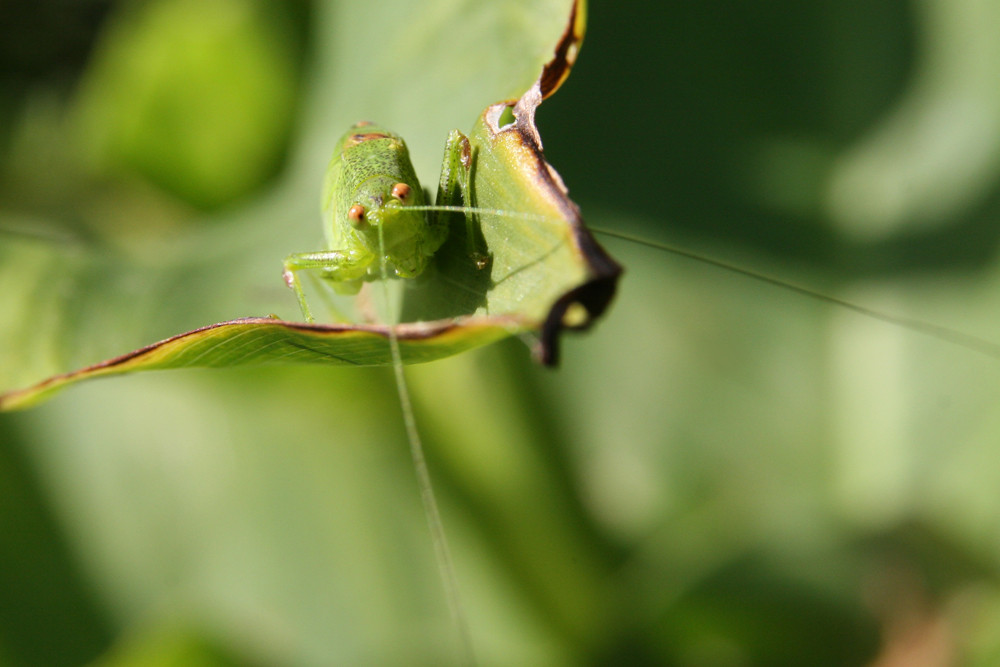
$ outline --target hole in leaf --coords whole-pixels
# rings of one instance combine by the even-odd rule
[[[564,327],[571,328],[575,328],[580,327],[586,324],[589,318],[589,314],[585,306],[578,302],[573,302],[568,306],[561,319]]]
[[[513,113],[513,106],[509,105],[504,108],[499,117],[497,123],[499,129],[503,129],[515,123],[516,119]]]

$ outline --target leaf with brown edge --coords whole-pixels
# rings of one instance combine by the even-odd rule
[[[621,267],[592,239],[557,172],[545,161],[534,118],[536,107],[563,82],[572,66],[583,35],[584,2],[573,2],[567,26],[534,84],[519,100],[499,102],[486,108],[470,133],[472,181],[465,199],[481,210],[473,218],[492,259],[487,270],[476,267],[468,254],[465,216],[452,215],[452,234],[435,257],[433,269],[406,287],[401,322],[394,327],[404,363],[417,363],[446,357],[517,334],[532,334],[537,341],[534,354],[541,363],[552,365],[558,360],[558,340],[562,330],[587,328],[606,308],[614,294]],[[387,325],[364,324],[305,324],[269,318],[245,318],[202,327],[73,372],[54,376],[26,389],[0,394],[0,411],[26,408],[81,380],[146,370],[200,367],[218,368],[252,364],[297,363],[374,366],[391,364]]]
[[[545,160],[534,114],[538,106],[563,83],[574,63],[584,35],[586,4],[574,2],[569,20],[551,59],[543,68],[538,80],[515,102],[500,102],[487,107],[468,136],[472,147],[472,191],[467,197],[480,212],[473,216],[492,259],[488,274],[475,268],[467,255],[465,218],[454,215],[448,242],[436,253],[437,274],[409,291],[403,319],[432,318],[474,312],[492,316],[516,315],[527,320],[540,336],[533,353],[542,364],[553,365],[558,362],[558,339],[563,329],[587,329],[605,310],[614,296],[622,269],[592,237],[557,171]]]
[[[82,380],[141,371],[186,368],[221,368],[245,365],[282,364],[324,364],[342,366],[379,366],[392,364],[388,342],[389,327],[382,325],[328,325],[291,322],[268,318],[243,318],[212,325],[177,335],[115,358],[68,373],[51,377],[29,388],[0,395],[0,410],[14,410],[28,408],[48,398],[59,390]],[[494,318],[467,318],[461,322],[444,320],[436,322],[399,324],[394,327],[405,364],[432,361],[501,339],[526,329],[515,317]]]
[[[471,199],[480,212],[474,216],[492,260],[488,272],[476,269],[468,255],[463,216],[454,216],[450,237],[435,257],[437,272],[408,292],[403,319],[449,317],[474,312],[489,317],[518,316],[540,334],[534,353],[539,362],[549,365],[557,363],[559,334],[565,329],[585,329],[605,310],[613,297],[622,269],[591,236],[557,172],[545,161],[534,121],[534,112],[541,100],[539,82],[515,104],[499,103],[486,108],[469,137],[473,150],[473,178]]]

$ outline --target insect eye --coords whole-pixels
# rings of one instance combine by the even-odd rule
[[[404,202],[411,196],[411,187],[404,183],[396,183],[393,187],[391,192],[392,196]]]
[[[355,204],[348,210],[348,218],[356,225],[360,225],[364,221],[365,215],[365,208],[359,204]]]
[[[358,203],[351,206],[348,212],[348,217],[353,223],[358,224],[364,221],[366,212],[364,207]]]

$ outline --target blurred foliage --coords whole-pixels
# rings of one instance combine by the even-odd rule
[[[80,88],[78,132],[90,162],[101,172],[117,171],[136,176],[198,208],[211,208],[228,203],[258,187],[274,169],[289,134],[296,80],[296,36],[288,13],[274,3],[252,3],[241,0],[181,1],[172,0],[135,4],[118,13],[104,30]]]
[[[995,664],[1000,657],[1000,411],[1000,362],[656,251],[608,242],[628,270],[618,303],[592,333],[569,341],[557,373],[533,367],[517,341],[408,370],[476,647],[483,664],[843,665]],[[453,638],[422,516],[390,376],[377,370],[293,368],[152,374],[80,386],[35,411],[0,417],[0,664],[413,664],[447,663]],[[594,3],[582,58],[564,87],[538,111],[546,151],[591,223],[684,245],[858,302],[998,340],[1000,289],[996,252],[1000,229],[999,4],[974,0],[778,1],[767,3]],[[280,259],[319,239],[318,188],[330,147],[349,122],[372,117],[406,136],[425,184],[434,182],[447,129],[468,127],[490,98],[518,92],[504,65],[524,52],[511,42],[480,53],[474,45],[541,23],[517,3],[372,4],[224,3],[267,19],[231,50],[295,68],[282,122],[260,108],[259,170],[238,189],[192,195],[135,167],[171,156],[192,169],[205,125],[243,116],[190,107],[192,134],[155,156],[118,152],[116,169],[97,172],[81,158],[83,91],[104,51],[92,49],[130,14],[188,2],[80,3],[52,1],[0,8],[47,39],[3,41],[0,180],[0,376],[7,387],[200,325],[248,313],[296,312],[280,280]],[[370,52],[387,44],[413,56],[385,69]],[[123,41],[143,44],[139,27]]]

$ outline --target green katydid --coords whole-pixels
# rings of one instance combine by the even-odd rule
[[[428,206],[411,162],[407,148],[401,137],[369,122],[359,122],[350,128],[340,141],[327,170],[322,198],[327,249],[321,251],[292,254],[284,260],[285,281],[295,292],[306,321],[314,321],[296,272],[304,269],[315,270],[340,293],[357,293],[363,282],[382,278],[383,270],[391,277],[414,278],[423,273],[433,255],[447,239],[449,227],[444,214],[468,199],[472,151],[468,138],[456,129],[448,137],[435,206]],[[477,245],[471,217],[467,217],[469,253],[478,268],[485,268],[489,258]]]

